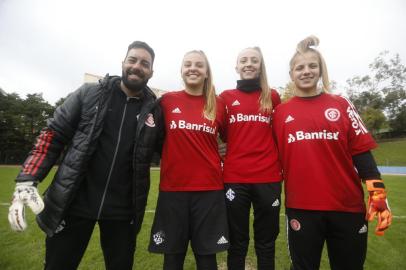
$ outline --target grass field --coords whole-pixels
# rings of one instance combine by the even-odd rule
[[[374,156],[378,165],[387,166],[406,166],[406,139],[401,140],[382,142],[379,143],[379,147],[374,150],[373,151]]]
[[[27,216],[29,227],[25,232],[21,233],[12,232],[7,222],[8,204],[15,185],[13,181],[19,169],[15,167],[0,167],[0,182],[1,186],[0,197],[0,269],[9,270],[30,269],[34,270],[43,268],[44,252],[44,235],[35,223],[34,216],[31,212],[27,210]],[[395,216],[391,227],[384,237],[377,237],[372,232],[375,226],[374,222],[370,227],[367,259],[365,266],[365,270],[402,269],[406,264],[406,255],[404,251],[406,240],[406,197],[404,193],[406,189],[406,176],[384,176],[389,193],[390,205]],[[134,269],[143,270],[154,270],[162,269],[162,256],[148,253],[147,249],[157,196],[158,179],[159,171],[152,171],[152,184],[143,226],[138,238]],[[97,226],[79,269],[91,270],[104,269],[103,257],[99,245],[99,234]],[[277,240],[276,263],[276,269],[281,270],[289,269],[289,262],[286,243],[285,220],[281,217],[281,232]],[[256,269],[255,257],[251,241],[247,263],[247,269]],[[185,270],[195,269],[194,257],[189,251],[185,263]],[[225,253],[220,253],[218,257],[219,269],[225,269]],[[327,257],[325,253],[323,256],[321,269],[329,269]],[[41,192],[45,189],[51,178],[50,176],[39,187]]]

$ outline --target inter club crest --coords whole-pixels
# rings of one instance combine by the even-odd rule
[[[290,223],[290,227],[293,229],[291,230],[298,231],[301,229],[301,225],[299,221],[296,219],[291,219],[289,223]]]
[[[324,115],[325,114],[326,119],[333,122],[337,121],[340,117],[340,113],[338,109],[333,108],[329,108],[325,111]]]
[[[155,127],[155,124],[153,115],[150,112],[147,116],[146,121],[145,119],[145,124],[150,127]]]

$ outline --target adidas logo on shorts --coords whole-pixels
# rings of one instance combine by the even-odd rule
[[[220,244],[218,245],[223,244],[227,244],[228,242],[228,240],[223,236],[221,236],[219,240],[218,239],[217,244]]]
[[[272,204],[273,207],[276,207],[280,205],[279,199],[276,199]]]
[[[368,230],[366,225],[364,224],[358,232],[360,234],[366,233]]]
[[[62,220],[60,224],[58,226],[55,231],[55,235],[56,234],[60,232],[66,227],[66,224],[65,220]]]

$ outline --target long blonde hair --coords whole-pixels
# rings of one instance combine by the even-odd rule
[[[297,46],[296,51],[292,58],[291,59],[289,64],[290,68],[290,72],[292,72],[295,63],[296,57],[303,54],[307,52],[312,52],[316,54],[319,60],[320,72],[320,76],[322,79],[322,86],[323,84],[322,91],[325,92],[329,92],[330,88],[328,73],[326,64],[324,59],[320,52],[315,48],[319,45],[319,39],[315,36],[311,35],[306,38],[298,43]]]
[[[263,112],[268,112],[268,113],[272,112],[273,104],[272,105],[272,100],[271,91],[268,84],[267,74],[263,55],[261,50],[259,46],[255,46],[253,47],[249,47],[243,50],[251,49],[254,50],[258,52],[260,56],[260,67],[259,78],[261,90],[261,93],[259,98],[260,110]]]
[[[183,56],[185,56],[192,53],[196,53],[201,55],[204,59],[206,63],[207,67],[207,77],[204,82],[203,89],[203,94],[205,98],[205,103],[204,107],[203,112],[204,117],[212,121],[215,121],[216,117],[216,99],[215,88],[213,82],[213,78],[211,68],[207,57],[205,53],[201,50],[193,50],[188,52]]]

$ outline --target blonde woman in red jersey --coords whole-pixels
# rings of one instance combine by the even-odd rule
[[[296,52],[290,62],[290,75],[295,87],[295,96],[277,108],[274,115],[274,127],[285,179],[286,216],[287,218],[289,250],[294,270],[310,270],[319,269],[320,259],[324,243],[326,241],[331,270],[362,270],[365,259],[367,246],[368,220],[372,220],[376,214],[379,219],[375,234],[382,235],[390,225],[392,216],[387,204],[385,188],[373,157],[370,151],[376,144],[349,100],[343,97],[327,93],[329,88],[327,70],[323,57],[315,47],[319,42],[316,37],[310,36],[298,44]],[[361,179],[365,182],[370,195],[367,212],[364,202]],[[321,79],[323,86],[321,92],[318,88],[318,83]]]
[[[224,121],[224,106],[215,94],[210,66],[205,54],[201,51],[190,51],[183,57],[181,72],[185,86],[185,90],[165,94],[161,99],[160,103],[165,121],[165,137],[162,150],[160,189],[154,222],[151,230],[150,251],[164,254],[164,270],[182,270],[189,240],[196,259],[197,269],[205,269],[212,270],[217,269],[216,253],[227,249],[229,244],[220,157],[218,153],[217,137]]]
[[[257,257],[257,265],[259,270],[275,269],[275,241],[279,233],[279,223],[281,180],[281,171],[271,125],[271,116],[273,109],[281,102],[278,93],[274,90],[269,90],[264,60],[261,52],[258,47],[243,49],[239,54],[237,60],[236,70],[240,77],[236,89],[226,90],[220,94],[227,108],[227,124],[224,139],[227,144],[227,149],[224,161],[224,178],[227,210],[230,236],[230,246],[227,259],[228,269],[236,270],[245,269],[245,263],[249,242],[250,209],[252,204],[254,212],[254,231],[255,249]]]

